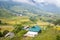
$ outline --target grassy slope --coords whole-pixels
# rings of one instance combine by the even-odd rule
[[[3,8],[0,8],[0,18],[8,18],[14,16],[11,12]]]
[[[6,23],[10,25],[8,25],[11,29],[10,24],[12,26],[16,24],[21,24],[21,23],[24,25],[31,25],[29,26],[37,25],[28,19],[30,18],[26,16],[19,17],[21,16],[18,17],[13,17],[9,19],[10,18],[0,18],[0,21],[1,19],[2,23]],[[39,20],[38,22],[37,20],[37,24],[42,26],[43,25],[49,25],[49,23],[45,22],[43,22]],[[23,24],[23,21],[24,22],[28,22],[29,24]],[[6,30],[8,27],[7,28],[4,24],[3,26]]]
[[[26,40],[24,39],[29,40],[34,40],[32,39],[37,40],[55,40],[56,38],[55,30],[53,29],[49,29],[45,31],[44,31],[34,38],[26,37],[28,38],[21,38],[23,39],[17,37],[16,40],[18,38],[18,40]],[[24,17],[14,17],[10,19],[1,19],[2,21],[7,22],[14,25],[14,23],[15,23],[18,22],[16,23],[20,22],[18,23],[25,22],[32,22],[28,19],[30,18],[28,17],[22,16]],[[9,32],[10,31],[14,29],[13,26],[6,25],[8,26],[2,26],[2,28],[3,28],[2,31],[3,31],[4,28],[4,30],[8,30],[9,28]],[[50,24],[46,22],[38,21],[37,24],[39,25],[48,25]],[[29,24],[31,25],[35,25],[34,22],[33,24]],[[7,21],[4,21],[5,20]],[[13,22],[13,23],[12,24],[12,22]],[[44,26],[44,27],[45,27],[46,26]],[[15,40],[15,39],[14,38],[14,40]]]
[[[3,32],[5,30],[11,31],[15,28],[13,26],[9,25],[0,25],[1,30],[0,31]]]

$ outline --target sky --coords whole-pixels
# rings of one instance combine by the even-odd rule
[[[53,4],[57,6],[58,7],[60,7],[60,0],[14,0],[12,1],[18,2],[22,2],[31,4],[35,4],[31,1],[33,1],[38,4],[43,2],[47,4],[45,5],[52,4]],[[2,0],[3,2],[4,0]],[[6,0],[4,1],[8,1]],[[0,1],[1,1],[1,0],[0,0]]]

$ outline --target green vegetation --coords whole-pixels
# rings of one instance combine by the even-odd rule
[[[2,40],[25,40],[26,39],[26,40],[60,40],[60,34],[57,33],[60,33],[58,30],[54,29],[54,27],[56,27],[56,25],[60,25],[60,19],[58,20],[59,17],[55,15],[53,15],[47,12],[44,12],[45,11],[40,10],[32,6],[28,6],[26,5],[26,6],[25,5],[22,5],[22,6],[13,6],[8,10],[8,9],[0,8],[0,40],[2,39]],[[40,25],[42,29],[42,32],[38,34],[39,35],[33,38],[30,38],[30,37],[24,37],[24,34],[28,32],[26,30],[23,30],[23,28],[24,26],[30,26],[30,27],[37,24],[37,25]],[[4,36],[9,32],[13,32],[16,35],[11,39],[7,37],[5,38]],[[52,23],[55,24],[54,26],[51,26]],[[22,16],[19,15],[22,14]],[[46,29],[44,30],[44,28]],[[18,15],[18,16],[15,16]],[[27,6],[27,7],[26,6]],[[25,7],[26,7],[26,8]],[[37,10],[38,10],[38,11]],[[56,19],[57,19],[57,20]],[[55,20],[56,20],[56,21]],[[54,21],[54,22],[53,22]],[[58,31],[58,32],[57,31]]]
[[[45,31],[44,28],[42,28],[42,32],[38,34],[39,35],[33,38],[26,37],[25,39],[24,34],[28,32],[26,30],[23,30],[23,27],[24,25],[28,25],[31,26],[31,24],[34,25],[35,23],[45,23],[45,22],[42,22],[42,20],[40,21],[38,17],[36,18],[36,17],[32,17],[32,18],[28,17],[25,18],[25,16],[24,17],[17,17],[13,19],[13,17],[12,18],[8,20],[6,19],[6,21],[3,21],[3,19],[2,20],[3,23],[4,23],[7,21],[8,22],[14,25],[10,25],[7,23],[8,26],[9,26],[10,29],[10,26],[12,26],[14,30],[10,31],[15,33],[15,36],[11,39],[10,38],[5,38],[3,37],[2,39],[4,40],[23,40],[26,39],[26,40],[58,40],[59,38],[57,35],[60,35],[58,34],[60,32],[56,33],[55,29],[53,27],[55,27],[55,26],[48,25],[43,27],[47,27]],[[0,33],[1,37],[4,36],[5,34],[9,32],[9,30],[7,30],[6,29],[4,31]],[[14,22],[14,24],[10,22],[16,21]],[[5,28],[7,28],[6,26]],[[12,20],[14,20],[12,21]],[[37,22],[37,21],[39,21]],[[18,23],[19,23],[19,24]],[[5,25],[4,25],[5,26]],[[11,29],[10,30],[11,30]]]
[[[55,25],[60,25],[60,19],[58,19],[55,21],[54,22]]]
[[[10,31],[6,30],[2,32],[0,30],[0,37],[3,37]]]
[[[57,40],[60,40],[60,36],[58,34],[56,37]]]
[[[0,25],[2,23],[0,19]]]
[[[30,17],[30,20],[34,23],[38,22],[37,21],[37,17],[33,16],[35,17]]]
[[[8,30],[4,30],[3,35],[5,36],[9,31]]]
[[[14,32],[15,34],[22,30],[22,28],[23,28],[21,24],[17,24],[16,26],[15,24],[15,28]]]
[[[14,16],[10,11],[6,10],[7,9],[0,8],[0,18],[8,18]]]
[[[1,31],[0,33],[0,37],[3,37],[3,35]]]

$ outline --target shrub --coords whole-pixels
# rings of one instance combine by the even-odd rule
[[[2,23],[0,19],[0,25]]]
[[[3,33],[3,35],[5,35],[10,31],[7,30],[6,29]]]
[[[31,17],[29,18],[32,22],[36,23],[37,22],[37,18],[35,17]]]
[[[55,25],[60,25],[60,19],[57,20],[53,22]]]
[[[0,33],[0,37],[3,37],[3,35],[1,31]]]
[[[56,37],[56,40],[60,40],[60,36],[58,34]]]
[[[17,32],[21,31],[22,27],[23,28],[21,24],[16,24],[15,26],[15,30],[12,31],[15,33],[19,33]]]

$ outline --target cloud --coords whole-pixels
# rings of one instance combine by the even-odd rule
[[[53,0],[47,1],[47,0],[45,1],[48,2],[48,3],[56,5],[58,7],[60,7],[60,0]]]
[[[28,0],[14,0],[12,1],[21,2],[28,2]]]
[[[12,0],[18,2],[22,2],[31,4],[35,4],[31,1],[33,1],[37,3],[42,3],[43,2],[47,4],[45,5],[52,4],[53,4],[57,6],[58,7],[60,7],[60,0]]]
[[[33,0],[38,3],[44,2],[44,0]]]
[[[49,4],[53,4],[59,7],[60,7],[60,0],[33,0],[38,3],[44,2]]]
[[[36,5],[34,3],[29,0],[14,0],[12,1],[18,2],[22,2],[27,3],[32,5]]]

